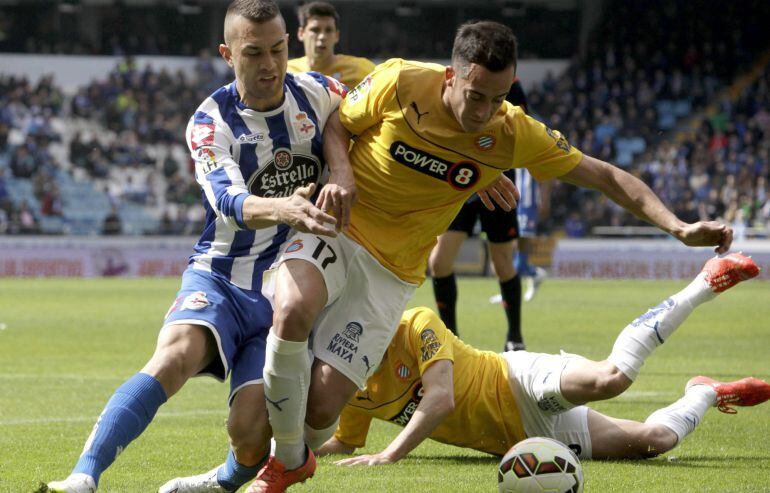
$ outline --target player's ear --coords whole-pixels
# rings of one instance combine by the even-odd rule
[[[304,29],[301,25],[297,30],[297,37],[300,42],[304,41],[303,36],[304,38]]]
[[[453,85],[453,81],[455,76],[455,72],[453,67],[451,66],[446,66],[445,69],[445,80],[449,86]]]
[[[232,57],[232,52],[230,48],[225,44],[220,44],[218,50],[220,55],[232,69],[233,66]]]

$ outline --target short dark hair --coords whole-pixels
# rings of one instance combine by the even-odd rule
[[[335,8],[330,3],[319,1],[312,2],[302,5],[298,8],[298,13],[299,25],[304,28],[307,24],[311,16],[312,17],[333,17],[335,21],[335,27],[339,30],[340,17]]]
[[[253,22],[262,23],[269,21],[280,15],[280,11],[274,0],[234,0],[229,4],[226,14],[226,18],[232,15],[239,15]]]
[[[226,12],[224,24],[224,39],[226,44],[230,44],[230,29],[234,16],[240,16],[257,23],[264,23],[272,20],[278,16],[285,25],[285,23],[282,16],[280,10],[274,0],[235,0],[230,3]]]
[[[516,68],[517,58],[517,41],[512,29],[502,24],[491,21],[471,21],[460,26],[455,37],[452,54],[452,63],[456,68],[467,66],[473,63],[484,67],[493,72],[498,72],[507,68],[512,65]]]

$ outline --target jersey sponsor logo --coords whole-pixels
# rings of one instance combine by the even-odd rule
[[[472,187],[478,181],[480,174],[478,166],[473,163],[466,161],[455,163],[451,163],[424,151],[413,147],[401,141],[395,141],[391,144],[390,151],[393,158],[398,162],[412,169],[437,179],[444,181],[457,190],[462,190]]]
[[[178,296],[172,303],[164,317],[164,321],[166,319],[179,308],[180,303],[182,302],[183,298],[182,296]]]
[[[569,153],[571,149],[571,146],[565,137],[558,131],[550,128],[546,126],[545,129],[547,134],[556,141],[556,146],[560,149],[564,151],[565,153]]]
[[[395,374],[398,379],[402,381],[406,381],[411,377],[411,372],[408,367],[404,363],[400,362],[396,365]]]
[[[477,137],[474,142],[476,148],[480,151],[488,151],[494,148],[496,144],[496,138],[492,135],[488,134],[484,134]]]
[[[416,411],[424,394],[424,390],[420,381],[416,385],[414,390],[410,399],[398,414],[392,417],[389,421],[390,421],[401,426],[406,426]]]
[[[211,145],[214,143],[215,125],[212,121],[211,123],[195,123],[191,131],[191,141],[192,149],[196,150],[204,146]]]
[[[181,311],[188,310],[200,310],[210,305],[206,292],[198,291],[188,295],[183,301],[180,309]]]
[[[417,103],[413,100],[410,105],[410,106],[415,112],[417,119],[417,123],[419,126],[422,117],[428,115],[429,113],[428,111],[420,113]]]
[[[425,329],[420,333],[421,345],[421,358],[422,362],[425,362],[432,358],[442,346],[435,333],[432,329]]]
[[[363,99],[366,94],[371,90],[372,80],[371,76],[367,76],[351,91],[347,95],[346,99],[348,103],[352,105],[357,103]]]
[[[265,134],[262,132],[257,132],[259,133],[254,133],[246,135],[246,134],[242,135],[238,137],[238,141],[241,143],[253,144],[256,143],[263,142],[265,138]]]
[[[301,140],[309,140],[313,138],[316,134],[316,126],[308,116],[305,112],[300,112],[295,115],[293,125],[295,129],[297,134]]]
[[[293,154],[286,150],[282,150],[287,154],[281,153],[279,149],[275,154],[273,160],[256,173],[252,175],[247,184],[250,193],[262,197],[274,198],[287,197],[293,194],[296,189],[313,183],[317,183],[320,177],[321,165],[316,157],[308,155]]]
[[[335,73],[333,78],[329,77],[326,77],[327,82],[329,90],[343,98],[347,95],[347,88],[337,80],[341,78],[341,73],[337,72],[339,73]]]
[[[285,253],[294,253],[299,251],[303,249],[304,245],[302,239],[298,239],[296,240],[295,240],[286,248]]]

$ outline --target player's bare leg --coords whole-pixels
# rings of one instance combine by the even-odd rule
[[[325,305],[328,297],[324,279],[315,264],[299,259],[291,259],[282,263],[278,270],[275,289],[273,326],[270,331],[267,341],[264,373],[267,408],[275,442],[275,452],[248,491],[282,491],[292,483],[313,475],[316,461],[304,442],[304,427],[307,399],[310,383],[310,357],[308,353],[308,337],[315,321]],[[293,479],[286,484],[287,477]],[[278,485],[272,486],[276,480]]]
[[[646,358],[660,345],[671,336],[697,306],[714,298],[720,293],[742,281],[756,276],[759,270],[751,259],[740,254],[732,254],[722,258],[713,258],[706,263],[701,273],[683,290],[667,299],[662,303],[636,319],[621,332],[608,359],[600,362],[579,358],[571,358],[562,371],[560,384],[561,396],[569,402],[576,405],[612,398],[624,392],[636,378]]]
[[[458,231],[447,231],[437,238],[437,243],[429,256],[429,267],[432,277],[434,296],[440,317],[450,331],[457,334],[456,307],[458,294],[454,268],[455,260],[463,244],[469,236],[464,232]]]
[[[161,330],[154,354],[142,370],[117,389],[101,414],[71,475],[63,481],[55,481],[41,487],[41,491],[68,493],[95,493],[101,475],[127,446],[143,432],[152,420],[159,407],[182,387],[187,380],[205,368],[217,355],[217,346],[213,336],[208,328],[196,325],[170,325]]]
[[[176,478],[160,486],[159,493],[227,493],[235,491],[243,485],[255,478],[259,469],[268,458],[271,434],[268,421],[263,385],[248,385],[236,392],[231,406],[227,424],[228,433],[230,438],[230,451],[225,463],[205,473],[188,477]]]
[[[754,406],[770,400],[770,384],[761,380],[749,377],[733,382],[720,382],[707,377],[695,377],[686,384],[684,396],[670,405],[651,414],[644,423],[634,421],[612,418],[592,410],[588,414],[588,424],[592,445],[592,457],[599,459],[615,459],[619,458],[638,459],[652,457],[669,451],[677,445],[699,425],[709,408],[714,407],[727,414],[737,413],[731,406]]]

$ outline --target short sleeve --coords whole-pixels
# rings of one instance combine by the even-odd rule
[[[348,91],[346,86],[335,79],[316,72],[308,72],[294,75],[294,80],[304,91],[317,115],[321,129],[323,129],[330,115],[339,107],[340,103]]]
[[[541,181],[559,177],[569,172],[579,164],[583,156],[579,150],[570,145],[566,138],[557,130],[552,130],[542,123],[525,115],[517,120],[515,127],[515,140],[513,166],[519,168],[527,168],[531,174],[536,180]]]
[[[372,417],[362,411],[348,405],[342,411],[337,429],[334,435],[338,440],[348,445],[360,448],[365,445]]]
[[[359,135],[369,128],[380,122],[386,105],[395,95],[395,88],[403,61],[399,59],[391,59],[376,67],[374,71],[364,78],[346,97],[340,105],[340,119],[344,127],[354,135]]]
[[[438,315],[430,309],[424,308],[415,311],[409,327],[410,346],[415,349],[415,354],[421,376],[432,363],[441,360],[447,360],[454,361],[453,336]]]

